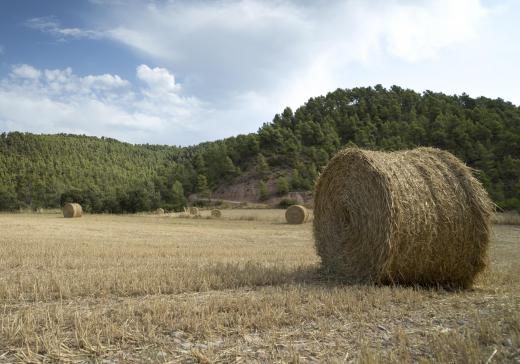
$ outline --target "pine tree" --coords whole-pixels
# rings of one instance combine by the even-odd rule
[[[268,192],[267,185],[264,181],[260,181],[259,186],[259,200],[262,201],[266,201],[268,198],[269,197]]]
[[[180,211],[185,207],[187,203],[186,198],[184,194],[184,190],[181,182],[179,181],[175,181],[172,186],[171,193],[171,202],[172,208],[176,211]]]
[[[207,178],[204,175],[200,174],[197,176],[197,180],[196,191],[197,193],[200,198],[208,198],[210,197],[210,193],[207,182]]]
[[[259,153],[257,157],[257,161],[256,168],[258,176],[262,178],[266,178],[269,174],[270,170],[269,171],[269,166],[266,159],[263,154]]]
[[[206,164],[204,159],[201,153],[197,153],[194,158],[193,161],[193,165],[198,174],[206,174],[207,172]]]
[[[276,187],[277,185],[277,193],[280,195],[284,195],[288,193],[289,191],[289,184],[286,177],[279,177],[277,180]]]

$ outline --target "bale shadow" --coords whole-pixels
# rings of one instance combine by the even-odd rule
[[[325,269],[319,265],[310,265],[297,267],[292,269],[281,266],[268,266],[253,262],[249,262],[243,265],[231,264],[217,264],[206,268],[207,273],[217,278],[222,283],[215,289],[224,288],[231,288],[233,289],[248,288],[296,286],[319,287],[333,289],[337,288],[354,287],[385,287],[411,289],[421,291],[433,291],[439,293],[451,293],[465,291],[473,291],[474,289],[468,286],[450,282],[440,283],[427,283],[377,282],[363,281],[357,280]]]

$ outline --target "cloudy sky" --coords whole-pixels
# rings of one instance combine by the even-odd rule
[[[465,92],[472,96],[500,97],[520,106],[520,2],[515,0],[480,1],[476,0],[298,0],[144,1],[102,0],[1,0],[0,5],[0,131],[28,131],[38,133],[75,133],[112,137],[127,142],[187,145],[255,131],[286,106],[296,108],[308,99],[337,89],[381,84],[387,87],[394,84],[419,91],[430,90],[454,94]]]

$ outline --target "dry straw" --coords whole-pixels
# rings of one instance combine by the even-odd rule
[[[325,269],[344,275],[353,281],[362,282],[444,285],[467,287],[471,286],[477,274],[485,268],[490,235],[490,216],[494,207],[483,187],[472,175],[471,170],[450,153],[432,148],[419,148],[413,150],[387,153],[348,148],[339,152],[327,165],[320,177],[315,189],[314,223],[315,247]]]
[[[212,209],[211,212],[211,216],[215,218],[220,218],[222,215],[221,211],[218,209]]]
[[[66,203],[63,208],[63,216],[66,218],[70,218],[81,217],[82,215],[82,208],[80,204],[76,203]]]
[[[287,223],[292,224],[303,224],[303,223],[308,221],[309,215],[309,214],[307,210],[304,206],[298,205],[292,205],[286,210],[285,215]]]

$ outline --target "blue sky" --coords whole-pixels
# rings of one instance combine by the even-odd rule
[[[520,14],[520,2],[512,0],[483,1],[473,0],[372,0],[293,1],[289,0],[150,1],[94,0],[75,1],[1,0],[0,5],[0,131],[26,131],[38,133],[76,133],[111,137],[128,142],[187,145],[255,131],[286,106],[298,107],[308,99],[337,89],[382,84],[387,87],[394,84],[419,91],[430,90],[454,94],[465,92],[472,96],[499,97],[520,105],[520,28],[517,24]]]

